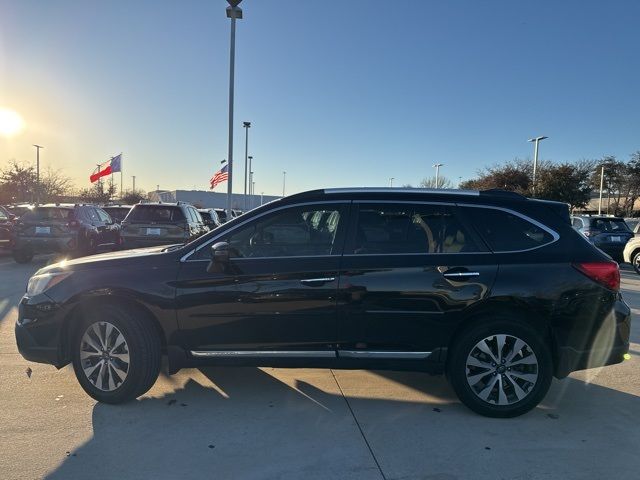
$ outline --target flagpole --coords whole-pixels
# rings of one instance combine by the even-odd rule
[[[123,174],[122,170],[123,166],[122,167],[123,161],[123,154],[121,151],[120,156],[120,172],[121,176],[120,181],[120,201],[122,201],[123,191]]]

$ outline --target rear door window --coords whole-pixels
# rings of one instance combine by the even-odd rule
[[[111,217],[103,210],[101,209],[95,209],[96,212],[101,222],[106,223],[111,223],[112,221]]]
[[[384,204],[360,204],[351,248],[349,253],[362,255],[371,254],[425,254],[478,252],[483,250],[472,231],[464,225],[453,209],[439,205],[382,203]]]
[[[505,210],[489,208],[465,207],[464,209],[478,231],[492,250],[498,252],[523,251],[541,247],[554,241],[555,237],[550,231],[516,214]]]

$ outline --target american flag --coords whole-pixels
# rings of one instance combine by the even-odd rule
[[[224,165],[221,169],[216,172],[210,180],[210,189],[214,189],[219,183],[221,183],[228,180],[228,165]]]

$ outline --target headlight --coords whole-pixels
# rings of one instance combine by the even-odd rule
[[[34,296],[42,293],[49,289],[71,275],[72,272],[59,272],[57,273],[47,273],[33,276],[29,280],[27,288],[27,295]]]

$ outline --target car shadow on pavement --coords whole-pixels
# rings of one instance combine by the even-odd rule
[[[93,437],[75,450],[61,445],[62,463],[45,478],[52,479],[188,479],[192,478],[247,479],[381,478],[376,461],[387,478],[469,478],[499,478],[489,465],[497,461],[507,478],[585,478],[607,478],[613,470],[617,477],[633,478],[640,465],[636,450],[640,436],[635,426],[640,408],[640,397],[573,378],[555,382],[542,405],[522,417],[505,420],[485,418],[474,414],[459,403],[444,378],[418,373],[390,372],[350,372],[367,380],[356,385],[346,371],[306,370],[299,375],[271,369],[210,367],[182,372],[181,386],[167,394],[145,397],[125,405],[95,404],[92,415]],[[393,395],[382,394],[385,383],[393,391]],[[361,394],[371,387],[371,395]]]

